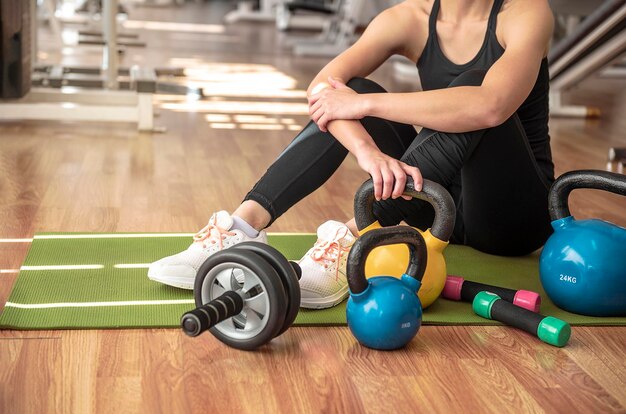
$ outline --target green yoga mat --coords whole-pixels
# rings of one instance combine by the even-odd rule
[[[9,299],[0,318],[0,327],[7,329],[143,328],[156,327],[178,327],[181,315],[194,307],[192,292],[163,285],[147,279],[147,264],[185,249],[191,240],[189,234],[45,234],[36,235]],[[626,325],[626,318],[593,318],[567,313],[555,307],[547,298],[540,285],[538,278],[537,254],[518,258],[509,258],[487,255],[463,246],[449,246],[445,252],[449,273],[459,275],[468,279],[512,288],[539,291],[543,300],[541,313],[561,318],[572,324],[591,325]],[[470,304],[440,299],[424,312],[424,324],[496,324],[473,314]],[[298,259],[315,242],[315,234],[271,234],[268,241],[290,259]],[[345,325],[345,302],[335,308],[313,311],[302,310],[296,320],[295,325]]]

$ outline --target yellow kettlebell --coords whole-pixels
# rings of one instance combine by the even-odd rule
[[[429,180],[424,180],[421,192],[414,190],[413,180],[408,176],[404,194],[430,203],[435,211],[435,217],[431,228],[424,231],[417,229],[422,235],[426,243],[428,256],[426,270],[422,280],[422,285],[418,293],[423,308],[428,307],[438,298],[442,291],[447,277],[446,265],[443,253],[448,244],[453,231],[456,217],[456,209],[453,199],[443,186]],[[409,261],[409,250],[405,244],[396,244],[376,248],[368,256],[365,269],[366,277],[385,275],[400,278],[407,268]],[[374,186],[372,181],[368,180],[360,187],[355,196],[354,205],[356,224],[360,234],[382,227],[373,215],[374,193]]]

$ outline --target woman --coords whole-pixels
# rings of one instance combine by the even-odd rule
[[[452,243],[462,243],[491,254],[522,255],[541,247],[550,233],[546,194],[554,178],[548,131],[548,76],[546,55],[553,28],[553,17],[546,0],[407,0],[379,14],[354,45],[329,63],[314,79],[308,89],[311,122],[301,131],[249,193],[231,216],[225,211],[214,214],[186,251],[154,263],[149,270],[150,279],[191,290],[197,269],[207,256],[244,240],[266,241],[264,229],[293,205],[323,184],[351,152],[374,181],[376,201],[373,212],[383,226],[404,222],[426,230],[433,222],[433,210],[427,203],[402,197],[407,175],[413,178],[418,191],[424,178],[438,182],[448,189],[457,205],[457,218]],[[353,220],[345,224],[329,220],[318,228],[318,240],[300,262],[303,272],[301,283],[303,308],[325,308],[341,302],[348,294],[344,261],[357,233]],[[394,53],[403,55],[416,63],[424,92],[389,93],[366,77]],[[424,127],[417,137],[412,124]]]

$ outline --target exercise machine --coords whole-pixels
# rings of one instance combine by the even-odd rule
[[[282,2],[279,0],[259,0],[258,2],[250,1],[238,1],[236,10],[232,11],[225,15],[224,20],[227,23],[234,23],[240,21],[249,21],[270,22],[275,20],[275,8]],[[258,7],[255,7],[255,3],[258,3]]]
[[[326,22],[326,18],[316,13],[328,8],[329,14],[334,12],[333,7],[328,1],[324,0],[261,0],[257,2],[249,1],[241,1],[237,3],[237,8],[224,16],[224,21],[230,24],[241,21],[266,22],[275,22],[277,29],[283,31],[292,29],[309,30],[322,30]],[[310,11],[302,15],[301,11]],[[334,0],[331,3],[338,1]]]
[[[382,10],[395,4],[396,0],[378,0],[374,1],[356,0],[336,0],[335,5],[337,12],[327,19],[327,22],[321,34],[315,38],[295,39],[291,41],[294,54],[301,56],[310,56],[333,57],[341,53],[355,42],[360,35],[359,29],[365,26]]]
[[[22,94],[1,95],[5,98],[21,98],[16,100],[0,103],[0,119],[23,119],[127,122],[136,123],[139,130],[146,131],[162,131],[154,126],[154,116],[152,104],[152,94],[159,93],[189,95],[201,98],[203,94],[202,89],[191,87],[177,83],[160,81],[159,77],[184,77],[185,73],[183,68],[143,68],[136,66],[129,68],[120,67],[118,56],[120,44],[117,31],[117,16],[120,10],[116,0],[104,0],[102,4],[101,19],[103,27],[104,41],[96,44],[103,46],[102,67],[49,65],[36,65],[37,25],[34,2],[24,2],[33,9],[24,9],[25,18],[16,20],[27,22],[20,32],[29,35],[22,43],[32,45],[31,59],[23,65],[21,71],[28,76],[29,84]]]
[[[104,6],[102,0],[86,0],[81,4],[75,7],[68,4],[58,9],[56,0],[40,0],[41,4],[40,11],[41,18],[47,21],[54,36],[59,39],[61,43],[66,43],[84,45],[100,45],[104,46],[106,42],[104,38],[103,27]],[[118,29],[117,33],[118,41],[117,39],[118,46],[129,47],[146,47],[146,43],[140,40],[138,35],[133,33],[120,33]],[[64,39],[62,27],[65,25],[82,25],[84,28],[76,30],[77,36],[71,38],[71,40]],[[118,3],[117,8],[115,21],[119,23],[127,19],[128,15],[127,9]]]
[[[579,24],[571,29],[569,33],[552,47],[548,57],[551,82],[550,87],[550,111],[552,116],[582,117],[599,116],[599,110],[583,106],[565,105],[562,99],[562,93],[588,77],[610,66],[620,60],[626,50],[626,0],[608,0],[603,2]]]
[[[0,2],[2,9],[2,19],[13,24],[3,24],[2,45],[3,67],[0,76],[3,85],[0,96],[5,100],[0,103],[0,120],[60,120],[114,122],[134,122],[140,131],[155,131],[152,99],[157,87],[156,74],[153,70],[134,67],[128,70],[127,82],[120,82],[116,28],[117,0],[105,0],[103,4],[103,20],[106,45],[103,49],[102,68],[97,70],[101,77],[97,82],[101,89],[80,88],[65,82],[62,68],[52,69],[47,78],[40,73],[30,74],[36,62],[37,42],[36,0],[24,1],[18,0]]]
[[[341,4],[341,0],[281,0],[276,7],[276,26],[278,30],[283,31],[292,29],[313,30],[324,30],[329,19],[332,19],[333,15],[337,14]]]
[[[357,28],[365,2],[364,0],[340,0],[338,6],[338,11],[334,18],[330,19],[320,35],[312,39],[299,39],[292,42],[294,54],[300,56],[308,56],[331,57],[337,56],[351,45],[357,38]]]

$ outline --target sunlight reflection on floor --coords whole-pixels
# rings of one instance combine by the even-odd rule
[[[205,118],[211,127],[215,129],[229,129],[256,130],[281,130],[300,131],[303,127],[295,123],[295,120],[291,118],[274,118],[263,115],[233,115],[233,116],[221,114],[206,114]]]
[[[221,129],[290,130],[300,130],[301,126],[292,118],[284,117],[280,115],[297,115],[308,116],[308,107],[305,89],[296,89],[297,83],[293,77],[289,76],[272,65],[239,63],[209,62],[199,57],[173,58],[168,61],[168,66],[185,68],[187,85],[202,88],[205,98],[201,100],[174,99],[170,96],[159,97],[161,108],[179,112],[207,113],[203,116],[212,128]]]
[[[123,22],[123,27],[127,29],[137,29],[161,31],[180,32],[208,33],[215,34],[219,34],[224,33],[225,29],[224,25],[206,24],[182,23],[175,22],[149,21],[127,20]]]

